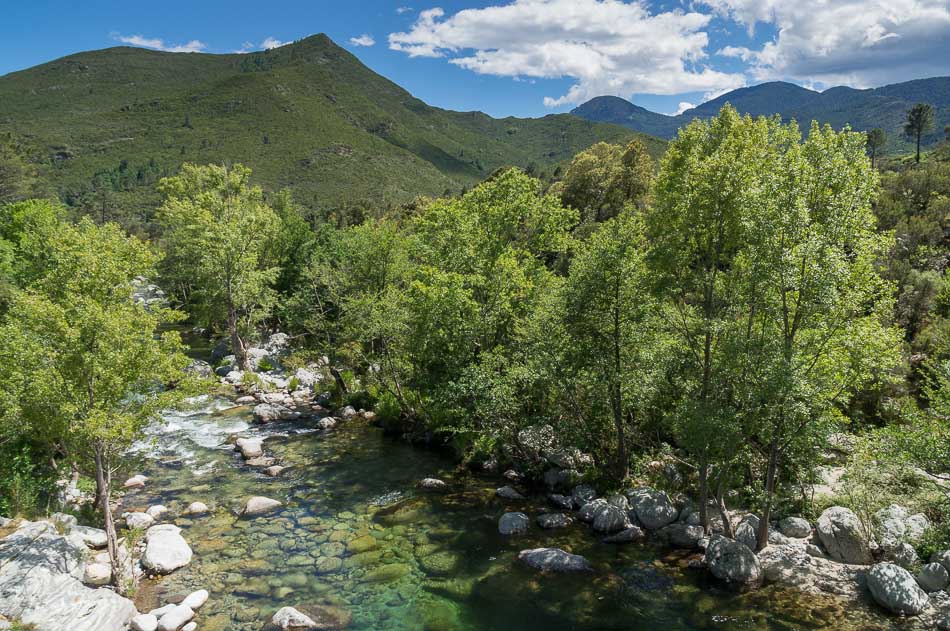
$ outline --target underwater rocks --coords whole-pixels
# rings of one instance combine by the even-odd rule
[[[526,533],[530,526],[530,521],[527,515],[521,512],[510,512],[502,515],[498,523],[498,530],[500,534],[505,536],[518,535]]]
[[[532,568],[542,571],[563,572],[591,571],[592,567],[587,559],[582,556],[569,553],[559,548],[535,548],[521,551],[518,555],[518,560]]]

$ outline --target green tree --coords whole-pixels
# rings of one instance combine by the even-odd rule
[[[163,179],[158,186],[165,199],[158,213],[168,254],[165,275],[178,295],[193,305],[212,323],[223,322],[238,364],[246,370],[248,341],[254,335],[259,324],[271,314],[277,296],[273,288],[280,271],[268,247],[273,243],[281,228],[280,217],[265,202],[262,190],[249,184],[250,170],[240,165],[230,167],[213,165],[203,166],[184,164],[178,176]]]
[[[110,506],[113,474],[121,463],[122,455],[147,423],[181,394],[161,386],[181,379],[186,361],[177,333],[159,331],[180,318],[180,314],[164,308],[147,308],[133,300],[135,277],[154,275],[156,258],[145,243],[126,235],[114,224],[97,227],[86,218],[77,225],[62,224],[47,237],[49,256],[43,275],[16,294],[2,324],[3,358],[0,374],[4,401],[3,422],[41,437],[50,445],[55,445],[80,466],[90,466],[97,482],[97,506],[101,509],[115,585],[121,589],[118,544]]]
[[[883,149],[886,143],[886,135],[882,128],[875,128],[867,132],[867,147],[870,154],[872,168],[874,168],[877,157]]]
[[[634,138],[626,147],[600,142],[575,156],[567,170],[559,187],[562,203],[581,211],[584,221],[597,222],[615,216],[629,203],[639,207],[646,205],[654,174],[654,164],[642,143]]]
[[[904,129],[904,133],[910,138],[915,140],[916,144],[916,163],[920,164],[920,152],[921,138],[933,129],[934,119],[933,107],[929,104],[922,103],[918,103],[911,108],[907,114],[907,120]]]
[[[651,353],[654,304],[647,286],[644,258],[646,249],[642,223],[630,210],[604,223],[581,248],[571,263],[569,276],[563,288],[565,329],[570,341],[570,364],[573,370],[587,378],[588,388],[596,393],[588,399],[594,403],[592,414],[607,412],[613,423],[616,446],[614,472],[622,480],[629,474],[628,427],[641,419],[657,360]],[[598,402],[608,401],[606,408]]]
[[[43,194],[35,167],[25,158],[13,138],[8,135],[0,134],[0,205],[25,199],[29,197]]]

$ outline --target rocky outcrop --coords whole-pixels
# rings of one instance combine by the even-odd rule
[[[705,562],[713,576],[724,582],[741,587],[756,587],[762,582],[762,571],[758,558],[748,546],[733,540],[717,535],[711,539],[705,553]]]
[[[817,531],[822,544],[832,559],[849,564],[869,565],[872,561],[870,549],[865,533],[864,527],[858,517],[849,509],[838,506],[827,508],[821,515],[817,523]]]
[[[121,631],[127,628],[130,621],[137,612],[132,602],[106,589],[93,589],[83,585],[87,547],[79,534],[60,535],[53,524],[46,522],[22,522],[14,532],[0,541],[0,615],[34,625],[38,631]]]
[[[519,561],[537,570],[555,572],[567,572],[588,571],[592,570],[590,563],[582,556],[569,553],[557,548],[539,548],[520,551],[518,557]]]
[[[815,594],[832,594],[854,600],[858,599],[865,583],[866,567],[862,566],[844,564],[828,559],[814,546],[803,543],[794,543],[786,545],[770,545],[757,555],[766,582],[790,586],[806,593]]]
[[[913,576],[906,570],[896,565],[889,563],[879,563],[870,570],[867,577],[867,585],[875,601],[883,607],[894,613],[905,615],[917,615],[924,611],[929,604],[929,597],[918,585]]]
[[[150,527],[145,535],[146,547],[141,560],[142,567],[154,574],[167,574],[187,565],[192,561],[192,550],[180,533],[182,529],[170,524],[164,524]]]

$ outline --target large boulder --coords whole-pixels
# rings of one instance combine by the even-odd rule
[[[762,570],[758,559],[754,553],[748,546],[733,540],[717,535],[711,539],[705,553],[705,562],[713,576],[727,583],[741,587],[757,586],[762,580]]]
[[[539,548],[520,551],[518,560],[532,568],[543,571],[562,572],[591,571],[592,567],[589,562],[582,556],[569,553],[557,548]]]
[[[254,407],[253,413],[257,421],[263,423],[268,423],[291,418],[294,413],[288,408],[280,404],[262,403]]]
[[[869,565],[873,561],[863,525],[857,516],[849,509],[838,506],[834,506],[827,509],[822,513],[817,522],[817,531],[822,544],[832,559],[849,564]]]
[[[569,516],[562,513],[545,513],[537,517],[536,522],[543,529],[552,529],[566,527],[573,523],[573,519]]]
[[[627,514],[625,510],[613,504],[605,503],[594,510],[592,525],[593,531],[604,533],[612,533],[620,531],[630,525]]]
[[[735,540],[743,544],[754,551],[758,548],[758,529],[760,525],[760,520],[758,516],[750,514],[744,517],[736,527],[735,532]]]
[[[922,612],[927,606],[929,602],[929,597],[918,585],[912,574],[899,566],[889,563],[879,563],[870,570],[867,577],[867,585],[875,601],[883,607],[894,613],[905,615],[916,615]]]
[[[521,512],[509,512],[502,515],[498,523],[498,529],[499,533],[506,536],[523,534],[528,531],[530,524],[528,516]]]
[[[792,516],[782,519],[779,523],[779,531],[788,538],[806,538],[811,536],[812,530],[811,525],[807,519]]]
[[[235,442],[235,448],[242,453],[243,458],[248,459],[257,458],[263,455],[263,438],[238,438]]]
[[[793,587],[799,591],[810,594],[833,594],[854,601],[859,599],[865,583],[867,570],[861,566],[849,565],[830,560],[814,546],[803,542],[784,545],[770,545],[757,555],[765,581]]]
[[[34,625],[37,631],[124,631],[137,612],[133,603],[110,590],[89,588],[82,584],[85,573],[84,559],[88,551],[82,537],[76,534],[62,535],[49,522],[21,522],[17,530],[0,540],[0,616],[18,620],[25,625]]]
[[[648,488],[634,489],[627,492],[630,503],[639,523],[649,530],[656,530],[676,521],[679,511],[666,493]]]
[[[607,501],[601,498],[592,500],[582,505],[577,513],[577,518],[581,521],[587,523],[592,523],[598,510],[608,505]]]
[[[146,544],[145,551],[142,556],[141,563],[144,568],[155,574],[167,574],[187,565],[191,562],[193,554],[191,548],[180,533],[180,528],[170,524],[162,524],[148,529],[145,536]]]
[[[579,508],[592,501],[597,498],[597,492],[593,487],[585,484],[577,485],[572,491],[571,498],[575,507]]]
[[[675,547],[687,549],[693,549],[699,547],[701,541],[705,536],[704,530],[701,526],[682,523],[675,523],[667,525],[656,533]]]

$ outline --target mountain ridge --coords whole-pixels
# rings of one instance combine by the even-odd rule
[[[587,121],[565,113],[536,119],[494,118],[480,112],[458,112],[432,107],[369,68],[322,33],[279,48],[247,54],[171,53],[124,46],[78,53],[0,77],[0,131],[15,135],[67,203],[82,207],[98,204],[100,197],[111,197],[113,205],[142,204],[144,222],[157,203],[154,180],[176,171],[181,162],[242,162],[254,169],[254,178],[270,189],[291,188],[300,202],[315,210],[358,204],[388,205],[406,202],[417,196],[455,192],[479,182],[497,168],[512,165],[539,172],[548,171],[597,141],[622,142],[640,136],[656,156],[666,144],[619,126]]]
[[[674,116],[649,111],[619,97],[611,96],[596,97],[575,108],[571,113],[587,120],[620,124],[637,131],[669,139],[675,136],[676,130],[696,118],[708,118],[715,115],[727,102],[742,113],[754,116],[780,114],[785,121],[794,119],[806,127],[813,119],[839,129],[847,125],[863,132],[880,126],[887,133],[889,151],[910,149],[911,141],[903,137],[902,131],[907,111],[918,102],[931,103],[935,110],[935,129],[924,139],[927,146],[944,138],[944,127],[950,124],[950,76],[914,80],[874,88],[862,89],[838,86],[819,92],[792,83],[776,81],[735,89]]]

